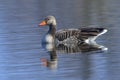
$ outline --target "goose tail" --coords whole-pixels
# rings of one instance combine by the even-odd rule
[[[105,28],[82,28],[81,30],[82,36],[86,38],[85,42],[87,43],[95,41],[96,39],[97,38],[102,35],[106,33],[108,30]]]

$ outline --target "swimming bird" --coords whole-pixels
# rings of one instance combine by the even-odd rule
[[[83,42],[90,43],[88,42],[95,41],[97,37],[107,32],[107,29],[103,28],[88,27],[79,28],[77,29],[73,28],[69,29],[62,29],[57,31],[56,28],[57,25],[56,20],[54,16],[47,16],[40,24],[39,22],[39,26],[49,26],[49,30],[48,31],[44,37],[42,41],[42,43],[57,43],[55,42],[64,44],[68,43],[66,44],[73,43],[78,43],[76,44]]]

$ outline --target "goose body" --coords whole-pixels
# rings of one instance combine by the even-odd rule
[[[103,28],[92,28],[94,27],[83,28],[73,29],[75,28],[69,29],[63,29],[56,31],[56,20],[54,16],[48,16],[38,25],[40,26],[44,26],[48,25],[49,27],[49,29],[46,35],[45,35],[43,40],[41,41],[44,43],[57,43],[55,42],[60,43],[64,43],[62,44],[69,43],[79,43],[84,42],[88,43],[92,41],[95,41],[96,38],[101,35],[107,32],[107,29]]]

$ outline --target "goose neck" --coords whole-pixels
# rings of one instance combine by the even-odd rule
[[[51,34],[55,34],[56,30],[56,25],[49,25],[49,29],[48,33]]]

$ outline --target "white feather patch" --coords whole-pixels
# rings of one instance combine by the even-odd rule
[[[46,38],[46,42],[51,43],[55,42],[54,41],[53,36],[49,34],[47,36],[46,34],[45,40]]]

